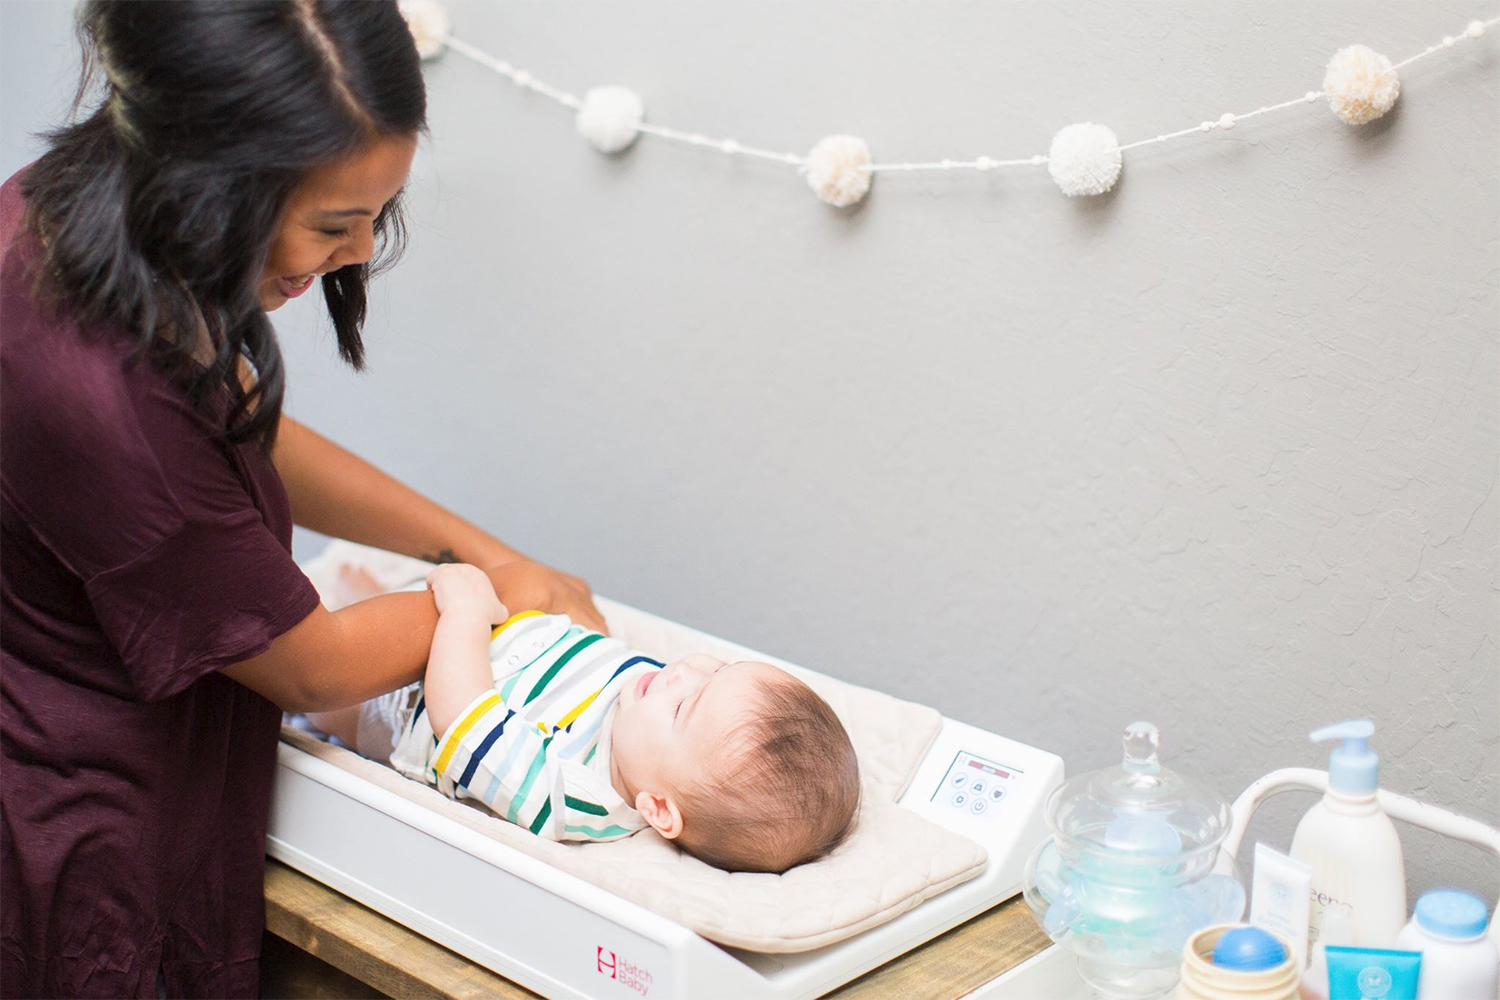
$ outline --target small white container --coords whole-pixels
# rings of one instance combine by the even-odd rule
[[[1311,906],[1309,898],[1311,871],[1309,867],[1258,842],[1255,846],[1250,923],[1273,931],[1291,941],[1298,975],[1307,967],[1310,910]]]
[[[1488,916],[1484,903],[1471,894],[1457,890],[1431,890],[1418,899],[1413,917],[1397,937],[1397,948],[1423,953],[1417,1000],[1493,1000],[1500,991],[1500,965],[1493,944],[1486,935]]]
[[[1301,982],[1302,996],[1308,1000],[1327,1000],[1330,994],[1326,952],[1327,946],[1350,946],[1354,944],[1353,918],[1351,909],[1345,905],[1339,904],[1325,908],[1323,915],[1323,921],[1310,952],[1310,962],[1302,976]]]

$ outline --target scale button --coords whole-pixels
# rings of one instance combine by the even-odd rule
[[[1006,791],[1003,786],[997,786],[990,791],[990,797],[997,802],[1005,797]]]
[[[967,781],[967,777],[961,773],[955,773],[950,782],[955,786],[962,786]]]
[[[968,796],[965,792],[961,791],[955,794],[952,799],[952,804],[956,807],[962,808],[964,806],[968,803]]]
[[[983,794],[987,786],[983,779],[976,779],[970,787],[970,790],[976,794]]]
[[[973,813],[977,815],[983,813],[987,807],[987,803],[985,799],[981,798],[975,798],[970,807]]]

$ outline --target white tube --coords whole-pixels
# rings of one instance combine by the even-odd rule
[[[1310,912],[1309,894],[1312,871],[1310,867],[1258,842],[1255,846],[1250,923],[1278,933],[1292,942],[1298,975],[1306,968]]]

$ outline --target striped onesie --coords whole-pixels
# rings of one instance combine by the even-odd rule
[[[433,733],[423,699],[419,696],[390,758],[392,766],[409,777],[432,784],[449,797],[476,799],[498,816],[551,840],[611,840],[629,835],[646,825],[639,813],[614,790],[609,772],[610,735],[618,697],[645,672],[662,669],[664,663],[633,651],[622,642],[572,623],[567,616],[528,611],[513,616],[493,631],[489,650],[495,688],[478,696],[458,716],[440,741]]]

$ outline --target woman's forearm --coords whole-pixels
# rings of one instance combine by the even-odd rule
[[[223,668],[221,672],[291,712],[327,711],[352,705],[422,678],[439,615],[430,592],[383,594],[332,612],[320,605],[304,620],[273,641],[269,649],[258,656]]]
[[[294,523],[315,531],[434,562],[465,562],[484,567],[497,566],[522,557],[520,553],[340,446],[290,418],[282,416],[273,460],[289,494]]]

